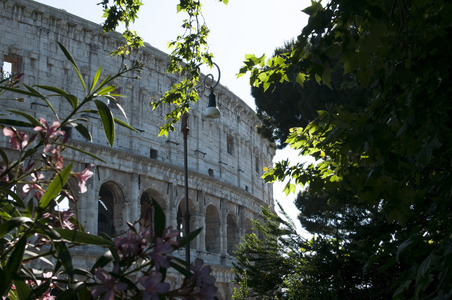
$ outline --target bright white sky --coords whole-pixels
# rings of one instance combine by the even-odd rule
[[[308,18],[301,10],[310,5],[311,0],[232,0],[226,5],[215,0],[203,0],[203,14],[207,25],[210,29],[209,46],[215,57],[214,61],[218,64],[221,70],[221,84],[227,87],[248,104],[251,108],[255,109],[254,98],[250,95],[249,78],[245,76],[237,79],[236,75],[242,66],[246,54],[254,54],[258,57],[265,53],[269,58],[273,53],[275,48],[283,46],[285,42],[297,37],[307,22]],[[173,40],[179,35],[183,34],[182,21],[186,16],[182,13],[176,14],[176,7],[180,0],[143,0],[144,4],[140,10],[139,20],[131,27],[142,36],[146,42],[159,49],[168,53],[167,43]],[[101,7],[96,5],[99,1],[95,0],[37,0],[43,3],[63,10],[100,24],[102,13]],[[285,196],[282,192],[284,184],[274,183],[274,197],[282,203],[285,209],[296,223],[297,210],[293,204],[294,195]],[[288,157],[293,161],[298,160],[297,154],[288,149],[277,152],[274,161],[279,161]],[[212,74],[217,76],[213,69]]]

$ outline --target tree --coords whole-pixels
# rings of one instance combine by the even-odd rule
[[[180,80],[174,85],[170,91],[165,92],[162,98],[153,100],[149,105],[154,109],[163,104],[171,105],[171,111],[165,115],[165,124],[160,127],[160,135],[167,135],[169,131],[175,131],[174,124],[178,122],[183,114],[189,111],[191,103],[195,104],[199,97],[196,87],[199,80],[200,72],[199,68],[201,64],[206,64],[212,67],[212,62],[213,54],[209,52],[208,41],[209,28],[205,22],[202,13],[202,5],[201,1],[189,0],[180,0],[177,6],[177,12],[183,12],[187,14],[187,18],[183,22],[182,26],[184,33],[180,35],[173,41],[169,43],[169,48],[173,50],[170,56],[170,62],[167,68],[167,72],[178,74]],[[103,27],[105,31],[110,31],[114,30],[121,24],[125,26],[123,33],[126,43],[111,53],[115,55],[127,55],[131,50],[136,49],[144,45],[142,39],[136,32],[131,30],[130,27],[138,17],[140,7],[143,4],[141,0],[103,0],[97,5],[103,5],[105,21]],[[229,0],[217,0],[226,4]]]
[[[280,299],[389,299],[394,292],[392,284],[400,275],[400,265],[394,265],[392,256],[397,250],[397,240],[406,237],[406,231],[397,224],[388,224],[382,213],[375,209],[371,211],[363,204],[350,198],[351,194],[339,190],[334,193],[312,194],[306,190],[299,194],[296,200],[297,207],[300,211],[299,219],[303,226],[313,235],[310,240],[301,237],[287,219],[287,215],[283,211],[284,219],[264,209],[262,213],[266,222],[262,224],[255,221],[255,234],[249,235],[239,244],[236,253],[238,261],[235,266],[236,282],[241,284],[246,281],[250,294],[271,300],[275,295]],[[247,274],[245,279],[243,272]]]
[[[318,163],[310,165],[290,165],[287,161],[279,163],[265,175],[267,181],[291,179],[288,188],[295,184],[308,185],[312,193],[331,192],[333,186],[340,182],[342,189],[352,191],[356,200],[384,214],[388,223],[397,222],[406,234],[394,238],[398,250],[390,249],[389,266],[399,268],[399,278],[393,282],[395,298],[452,298],[452,275],[449,270],[452,259],[452,216],[450,208],[452,173],[450,160],[452,148],[451,130],[452,110],[451,63],[448,58],[452,49],[452,25],[449,16],[452,11],[452,4],[447,1],[363,1],[333,0],[324,7],[315,2],[303,11],[310,15],[309,22],[298,39],[301,45],[284,57],[274,57],[268,60],[249,55],[242,72],[251,71],[251,84],[262,84],[267,90],[273,82],[289,80],[288,71],[295,67],[300,68],[295,80],[303,85],[307,78],[315,78],[319,82],[329,85],[332,71],[331,61],[339,57],[345,73],[350,75],[354,85],[368,90],[371,96],[364,110],[356,112],[344,108],[334,112],[322,111],[314,121],[304,128],[295,128],[287,142],[304,155],[312,155]],[[310,50],[304,47],[310,40],[319,40]]]
[[[297,271],[297,267],[301,262],[299,248],[301,244],[301,237],[297,234],[293,224],[279,217],[268,209],[263,208],[262,212],[265,222],[261,224],[258,220],[253,220],[254,233],[248,234],[237,247],[237,249],[234,253],[237,257],[237,262],[233,263],[235,276],[235,282],[240,284],[241,288],[248,288],[248,294],[252,297],[259,297],[265,299],[281,298],[284,294],[285,282],[291,276],[296,276]]]
[[[328,109],[332,111],[337,107],[342,106],[361,108],[365,105],[368,96],[363,89],[342,89],[341,86],[346,86],[350,81],[349,76],[343,74],[343,68],[337,63],[339,59],[335,59],[333,63],[333,71],[331,77],[331,82],[329,86],[323,85],[319,85],[314,79],[308,80],[302,86],[295,82],[283,81],[285,82],[273,82],[265,91],[262,85],[252,87],[251,91],[254,98],[257,109],[257,115],[262,122],[258,127],[258,131],[262,136],[275,143],[278,148],[283,148],[287,145],[285,142],[289,135],[290,128],[295,127],[304,127],[316,118],[317,111]],[[281,48],[276,48],[274,56],[285,55],[286,51],[291,51],[297,47],[297,43],[292,41]],[[295,76],[295,71],[290,70],[288,77]],[[309,43],[306,47],[312,47]]]

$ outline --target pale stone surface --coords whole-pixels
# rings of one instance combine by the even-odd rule
[[[125,229],[125,222],[139,220],[141,210],[140,200],[145,193],[158,201],[164,209],[168,225],[178,227],[178,208],[185,212],[183,164],[183,136],[180,130],[180,123],[176,125],[177,130],[166,137],[158,137],[158,125],[169,108],[161,107],[153,111],[149,105],[149,97],[158,98],[178,80],[173,75],[164,73],[168,59],[166,54],[147,44],[145,48],[132,54],[124,63],[131,65],[133,60],[139,60],[146,64],[142,74],[134,73],[115,81],[118,91],[127,97],[119,100],[125,111],[132,126],[141,129],[143,133],[137,133],[118,127],[114,149],[108,147],[99,120],[93,117],[89,118],[89,128],[93,137],[93,142],[87,142],[73,129],[71,144],[83,148],[104,159],[105,164],[74,151],[68,151],[64,156],[74,162],[74,170],[82,171],[87,163],[95,164],[94,177],[88,181],[88,193],[77,196],[82,223],[87,231],[98,233],[99,198],[106,202],[111,201],[113,217],[105,227],[114,226],[116,233]],[[204,119],[202,112],[207,105],[208,91],[204,93],[191,111],[189,119],[188,153],[189,171],[189,193],[191,220],[190,228],[205,228],[192,244],[191,259],[199,257],[212,266],[220,288],[221,299],[230,299],[232,294],[230,282],[233,278],[230,269],[233,257],[228,253],[244,234],[250,232],[250,220],[258,218],[261,206],[274,206],[272,186],[260,178],[264,166],[270,166],[275,152],[256,132],[255,128],[259,121],[251,108],[225,87],[219,85],[215,90],[222,118],[214,120]],[[104,34],[100,26],[60,10],[29,0],[0,0],[0,63],[13,62],[14,66],[24,73],[23,82],[30,85],[37,84],[58,86],[82,98],[83,89],[70,65],[59,48],[57,42],[64,44],[75,59],[87,83],[91,82],[98,67],[102,65],[103,75],[115,73],[121,64],[121,58],[112,58],[107,54],[120,43],[121,37],[118,33]],[[27,99],[23,104],[2,102],[2,112],[10,108],[20,109],[37,117],[43,116],[49,118],[50,114],[38,99]],[[67,113],[68,103],[63,99],[54,98],[50,101],[61,116]],[[86,256],[91,256],[83,251],[77,261],[79,265],[86,264]],[[4,136],[1,141],[2,147],[7,146]],[[117,110],[113,109],[117,117],[123,119]],[[130,77],[140,76],[139,81]],[[208,210],[213,215],[205,215]]]

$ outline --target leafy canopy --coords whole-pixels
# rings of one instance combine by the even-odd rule
[[[452,4],[448,1],[413,0],[409,1],[366,1],[332,0],[324,6],[314,1],[304,12],[310,15],[308,24],[298,38],[299,45],[292,51],[267,59],[248,55],[241,73],[250,72],[250,84],[268,89],[273,83],[293,80],[287,75],[297,69],[296,82],[302,84],[310,78],[330,86],[334,60],[338,59],[344,71],[352,80],[349,86],[366,89],[370,95],[364,109],[356,111],[345,108],[334,111],[321,111],[316,119],[305,127],[295,128],[286,141],[303,155],[310,155],[317,159],[317,164],[304,165],[281,162],[263,176],[268,181],[291,179],[286,190],[294,190],[293,184],[308,186],[312,193],[331,192],[339,182],[342,189],[352,191],[359,202],[384,214],[388,223],[397,222],[409,235],[397,237],[398,250],[392,250],[393,264],[400,264],[403,272],[394,284],[395,298],[447,298],[452,296],[450,265],[452,249],[452,216],[450,208],[452,173],[450,160],[452,148],[452,110],[451,63],[449,58],[452,48],[452,27],[451,20]]]

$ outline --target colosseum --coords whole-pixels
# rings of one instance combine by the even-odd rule
[[[146,47],[132,53],[124,62],[130,64],[137,59],[146,65],[138,80],[131,78],[136,75],[121,78],[115,81],[116,92],[126,96],[119,100],[133,126],[141,131],[137,133],[121,127],[117,129],[114,148],[109,148],[98,119],[89,115],[89,128],[94,140],[88,143],[77,131],[69,131],[71,144],[84,149],[102,158],[105,163],[73,151],[66,154],[74,164],[74,168],[83,169],[87,163],[95,164],[94,175],[88,182],[88,193],[77,195],[79,216],[86,231],[93,233],[104,232],[110,234],[118,233],[126,229],[125,222],[139,220],[144,206],[152,198],[156,199],[163,208],[168,225],[183,230],[185,206],[184,181],[184,144],[180,124],[176,124],[176,130],[168,135],[158,137],[159,125],[170,108],[162,106],[155,110],[150,107],[150,98],[158,98],[178,80],[176,76],[165,72],[168,61],[168,55],[146,43]],[[264,166],[271,166],[275,151],[269,143],[258,135],[255,129],[259,121],[251,108],[225,87],[218,85],[215,90],[221,115],[220,119],[206,119],[203,114],[208,102],[208,90],[200,95],[200,100],[190,109],[188,147],[188,176],[190,223],[190,229],[203,227],[203,231],[191,244],[190,259],[201,258],[212,267],[217,282],[219,299],[231,299],[233,291],[231,266],[234,259],[232,252],[241,238],[251,231],[251,220],[259,218],[261,206],[273,206],[272,184],[266,184],[260,177]],[[76,95],[83,95],[83,88],[57,44],[62,43],[71,52],[87,82],[91,81],[98,67],[102,64],[103,74],[114,74],[121,65],[121,58],[112,58],[109,53],[121,43],[122,37],[117,33],[105,34],[100,26],[64,11],[29,0],[0,0],[0,64],[14,72],[24,73],[23,82],[29,85],[44,84],[60,87]],[[44,106],[32,99],[25,99],[24,103],[2,101],[2,112],[12,108],[24,111],[36,117],[49,115]],[[80,265],[86,264],[92,255],[92,249],[80,249],[76,261]],[[55,99],[53,104],[60,114],[65,114],[64,101]],[[0,142],[2,147],[6,147],[7,141],[4,136]],[[179,256],[184,257],[184,251],[180,250]],[[115,110],[114,103],[108,103]]]

